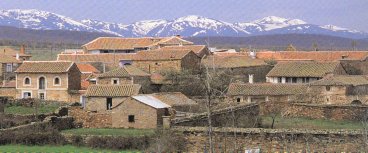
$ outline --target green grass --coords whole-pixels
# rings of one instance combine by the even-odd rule
[[[8,106],[7,108],[6,106],[4,111],[7,115],[8,114],[26,115],[35,114],[35,108],[31,107],[19,106]],[[50,104],[41,104],[41,105],[38,110],[38,114],[42,114],[51,113],[53,112],[60,107],[60,104],[56,103],[52,103]]]
[[[274,128],[284,128],[289,129],[294,128],[298,128],[319,129],[363,129],[363,125],[359,122],[355,121],[337,121],[318,119],[298,118],[283,118],[279,116],[277,116],[274,124]],[[269,116],[262,116],[262,127],[271,127],[272,122],[272,118]]]
[[[149,136],[154,134],[156,132],[152,129],[118,129],[100,128],[101,129],[95,128],[78,128],[80,129],[75,129],[65,130],[61,132],[65,134],[80,135],[93,135],[102,136],[106,135],[121,136],[132,137],[145,136]]]
[[[69,152],[76,153],[82,152],[87,153],[93,153],[97,152],[100,153],[104,152],[115,153],[127,153],[131,152],[131,153],[136,152],[138,151],[121,151],[105,150],[95,149],[83,147],[77,147],[68,145],[64,146],[33,146],[15,145],[3,145],[5,146],[0,146],[0,152],[6,152],[13,153],[15,152],[30,153],[40,152],[45,153],[65,153]]]

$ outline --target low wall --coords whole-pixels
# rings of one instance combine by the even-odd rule
[[[74,119],[70,117],[64,117],[48,116],[50,117],[46,117],[42,122],[31,122],[33,123],[18,126],[4,129],[0,129],[1,132],[12,131],[19,131],[24,130],[29,128],[40,127],[52,126],[59,130],[63,130],[70,129],[74,127]]]
[[[260,122],[258,115],[259,113],[259,108],[258,104],[246,104],[248,105],[243,105],[239,106],[224,108],[226,109],[214,110],[212,113],[212,126],[217,127],[234,127],[232,126],[239,127],[247,128],[254,127],[258,127]],[[195,115],[188,117],[175,120],[172,121],[172,125],[179,126],[207,126],[208,124],[208,118],[207,113],[203,113],[201,114]]]
[[[368,106],[356,105],[326,105],[306,104],[302,104],[298,103],[300,104],[291,104],[284,108],[282,112],[282,116],[289,117],[306,117],[316,119],[320,119],[341,120],[349,120],[360,121],[366,118],[367,118]]]
[[[68,116],[74,117],[76,125],[77,124],[82,124],[82,127],[85,128],[107,128],[112,127],[112,118],[111,113],[100,113],[88,112],[84,110],[79,106],[70,106],[68,109]]]
[[[368,149],[364,143],[368,141],[362,135],[363,131],[359,130],[320,130],[298,129],[294,129],[290,130],[286,129],[278,129],[240,128],[213,128],[213,141],[215,152],[242,152],[253,149],[253,150],[260,149],[261,152],[363,152]],[[174,127],[172,128],[183,132],[188,141],[187,146],[187,152],[205,152],[209,147],[208,142],[207,127]]]

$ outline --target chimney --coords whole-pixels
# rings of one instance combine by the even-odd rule
[[[249,74],[249,79],[248,79],[250,84],[253,84],[254,82],[254,78],[253,80],[254,74]]]
[[[16,52],[16,60],[20,60],[20,58],[18,57],[20,57],[18,52],[17,54]]]
[[[25,54],[25,45],[21,45],[20,52],[18,53],[22,54]]]

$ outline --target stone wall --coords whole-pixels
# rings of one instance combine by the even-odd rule
[[[214,144],[215,152],[242,152],[253,149],[253,150],[260,149],[261,152],[363,152],[368,149],[364,143],[368,141],[362,135],[363,131],[359,130],[320,130],[298,129],[266,129],[250,128],[246,129],[242,128],[213,128],[214,134],[213,140]],[[187,144],[187,152],[204,152],[209,149],[208,144],[207,127],[174,127],[174,129],[182,131],[189,142]]]
[[[104,113],[95,113],[86,111],[82,108],[78,106],[72,106],[68,108],[68,115],[74,118],[76,124],[82,124],[81,126],[84,128],[107,128],[112,127],[112,118],[111,113],[106,112]]]
[[[3,97],[14,98],[15,100],[16,96],[16,90],[17,89],[13,88],[0,87],[0,97]]]
[[[292,104],[286,106],[282,111],[282,116],[289,117],[306,117],[316,119],[342,120],[350,120],[361,121],[362,119],[367,117],[368,107],[368,106],[350,105],[326,105],[304,104],[299,104],[295,103],[297,104]]]
[[[242,105],[233,107],[229,107],[225,109],[215,110],[212,113],[212,126],[217,127],[234,127],[232,126],[238,127],[249,128],[258,127],[260,122],[259,117],[259,108],[258,104],[252,104]],[[183,118],[174,120],[172,122],[173,125],[178,126],[207,126],[208,124],[208,120],[207,113],[203,113],[201,114],[195,115],[188,117]]]

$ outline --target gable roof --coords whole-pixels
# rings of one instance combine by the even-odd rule
[[[202,60],[202,64],[209,67],[222,68],[232,68],[247,67],[262,66],[267,65],[263,60],[257,59],[253,59],[247,56],[243,55],[224,56],[215,55],[211,55],[209,56],[208,56]]]
[[[340,64],[339,62],[278,62],[274,67],[267,75],[269,77],[324,77],[326,74],[334,72]]]
[[[14,57],[17,55],[15,54],[19,54],[19,56],[30,56],[28,57],[32,56],[28,54],[19,53],[21,52],[15,50],[11,48],[5,47],[7,48],[0,48],[0,54],[10,55]]]
[[[368,52],[366,51],[262,51],[260,52],[256,52],[256,57],[261,59],[265,59],[286,60],[305,60],[326,61],[335,61],[343,59],[343,57],[346,59],[362,60],[366,58],[368,56]]]
[[[86,92],[85,96],[90,97],[128,97],[134,95],[138,95],[141,87],[141,85],[137,84],[126,84],[122,85],[92,85],[88,87]]]
[[[69,70],[74,64],[73,62],[57,61],[26,61],[21,64],[15,72],[20,73],[65,73],[69,71]]]
[[[10,55],[0,54],[0,63],[21,63],[21,61],[16,59],[16,58]]]
[[[91,62],[97,62],[110,63],[114,63],[118,64],[121,59],[130,60],[134,58],[132,57],[136,54],[111,54],[108,53],[104,54],[58,54],[58,61],[71,61],[79,63],[80,62],[86,63]]]
[[[141,51],[137,52],[133,58],[133,60],[138,61],[146,61],[163,60],[179,60],[183,58],[188,54],[194,51],[188,50],[179,50],[161,51],[152,50],[150,51]]]
[[[362,85],[368,85],[368,80],[365,76],[347,75],[339,75],[335,76],[329,76],[317,81],[310,83],[310,85],[319,86],[337,85],[351,85],[355,86]]]
[[[305,93],[307,90],[307,85],[301,84],[281,84],[263,83],[259,84],[239,83],[231,83],[229,87],[227,94],[227,95],[231,96],[242,95],[255,96],[280,95],[292,95]]]
[[[172,106],[170,106],[158,99],[150,95],[136,95],[138,96],[133,96],[131,97],[138,101],[154,108],[168,108]]]
[[[78,63],[77,65],[78,69],[82,72],[80,73],[100,73],[100,71],[95,68],[95,67],[90,64],[83,63],[82,65],[82,63]]]
[[[151,95],[165,103],[171,106],[176,106],[193,105],[197,105],[197,104],[194,100],[190,99],[186,96],[180,92],[160,92],[162,93],[157,93],[151,94]]]
[[[85,48],[87,50],[132,50],[135,48],[144,48],[156,45],[163,44],[169,45],[170,44],[185,44],[183,45],[189,44],[193,44],[193,43],[177,37],[173,36],[174,37],[162,37],[164,38],[158,37],[152,37],[132,38],[112,37],[101,37],[97,38],[86,44],[81,47]]]
[[[102,74],[98,75],[98,78],[102,78],[117,77],[123,77],[140,76],[149,76],[151,75],[134,66],[130,65],[125,65],[122,67],[120,67],[116,69],[112,70]]]
[[[201,52],[206,50],[206,46],[204,45],[186,45],[182,46],[166,46],[155,50],[158,51],[164,51],[179,50],[185,50],[192,51],[198,55],[202,53]]]

